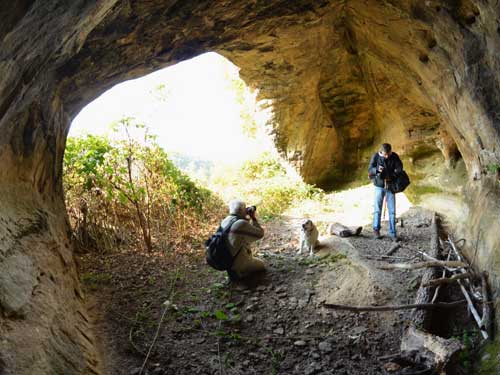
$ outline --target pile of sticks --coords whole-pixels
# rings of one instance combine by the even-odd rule
[[[434,213],[431,228],[431,244],[428,252],[419,252],[422,262],[410,264],[391,264],[389,268],[410,269],[427,268],[422,276],[421,283],[414,304],[436,304],[442,285],[458,284],[463,295],[469,311],[474,318],[484,339],[488,339],[491,334],[491,305],[488,298],[487,275],[484,271],[480,276],[476,273],[451,236],[445,241],[440,241],[437,219]],[[401,344],[401,353],[404,358],[412,357],[425,364],[427,368],[433,368],[439,373],[444,369],[453,355],[462,349],[462,344],[456,339],[445,339],[428,333],[431,327],[431,310],[415,310],[412,317],[412,323],[403,336]],[[482,305],[482,316],[479,315],[477,305]],[[481,280],[480,287],[475,285],[477,280]],[[438,260],[439,257],[446,260]]]
[[[487,278],[487,272],[476,273],[457,245],[457,244],[449,234],[447,241],[440,241],[436,218],[434,214],[431,226],[431,244],[429,252],[419,251],[422,261],[414,263],[387,263],[379,266],[380,269],[388,270],[393,269],[407,269],[412,270],[426,268],[417,295],[414,305],[435,303],[437,299],[442,286],[457,283],[467,303],[468,309],[477,324],[484,339],[488,339],[491,335],[491,304],[488,297]],[[414,318],[415,325],[429,329],[425,311],[416,311]],[[447,260],[439,260],[440,252],[440,247],[444,249],[442,257]],[[478,311],[478,305],[482,305],[482,315]],[[435,288],[431,298],[431,288]],[[480,285],[476,285],[478,280],[482,281]],[[442,270],[438,276],[438,269]]]
[[[488,339],[491,335],[492,323],[491,316],[492,312],[491,307],[491,303],[488,296],[488,284],[487,279],[488,275],[486,271],[477,274],[471,266],[467,259],[462,253],[450,234],[447,240],[442,244],[448,248],[447,259],[451,261],[457,261],[466,264],[457,268],[444,267],[441,278],[431,281],[427,286],[437,286],[435,292],[436,297],[439,292],[440,287],[444,284],[457,283],[467,302],[469,312],[473,317],[484,339]],[[482,311],[480,316],[477,306],[482,305]],[[480,285],[476,282],[481,281]]]
[[[379,265],[380,269],[388,270],[397,269],[424,270],[421,281],[414,303],[409,305],[375,306],[348,306],[324,303],[324,307],[357,312],[366,311],[381,311],[413,309],[410,326],[404,333],[401,343],[401,352],[392,361],[399,359],[406,363],[413,363],[416,368],[425,369],[439,373],[445,368],[452,356],[463,348],[462,344],[456,339],[446,339],[429,333],[431,329],[432,313],[435,309],[450,308],[455,308],[461,305],[467,305],[468,310],[473,317],[484,339],[491,337],[492,321],[491,303],[488,296],[487,277],[487,272],[476,273],[471,265],[458,247],[450,234],[445,242],[439,239],[438,217],[433,213],[431,225],[431,242],[428,252],[419,251],[420,261],[409,263],[387,263]],[[437,302],[442,286],[457,283],[464,296],[464,300],[453,302]],[[392,256],[400,247],[396,245],[392,247],[387,254],[377,257],[376,260],[402,260],[410,261],[415,260]],[[482,312],[480,316],[478,306],[482,306]]]

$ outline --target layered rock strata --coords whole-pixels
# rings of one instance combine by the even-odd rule
[[[84,308],[73,258],[64,206],[61,180],[63,151],[70,122],[80,109],[112,85],[210,51],[221,53],[239,66],[246,83],[260,90],[260,97],[273,106],[273,129],[277,149],[293,162],[306,181],[328,188],[338,188],[354,181],[366,181],[365,168],[369,156],[381,141],[389,141],[404,159],[417,187],[431,185],[456,202],[457,224],[471,240],[488,224],[478,248],[478,265],[491,271],[492,284],[500,290],[500,258],[497,214],[500,196],[495,172],[500,163],[500,47],[499,2],[492,0],[322,0],[214,1],[24,0],[0,4],[1,23],[0,76],[0,213],[0,337],[0,374],[79,374],[100,373],[99,359]]]

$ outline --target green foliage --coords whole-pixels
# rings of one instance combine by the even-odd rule
[[[500,342],[497,338],[497,340],[487,343],[482,349],[480,353],[481,360],[476,373],[479,375],[495,375],[500,373]]]
[[[161,246],[182,244],[186,237],[198,241],[207,233],[202,227],[211,228],[213,224],[204,219],[204,212],[215,212],[214,219],[220,214],[221,201],[208,190],[197,185],[174,165],[164,150],[156,143],[156,139],[143,124],[138,123],[132,118],[125,118],[112,124],[113,138],[89,135],[82,137],[68,139],[64,161],[64,183],[66,195],[66,202],[76,237],[84,247],[108,248],[126,240],[142,237],[145,247],[150,251],[154,241]],[[177,233],[174,237],[179,243],[171,243],[170,233]]]
[[[427,194],[436,194],[441,193],[444,191],[442,189],[436,186],[426,185],[421,185],[415,184],[412,188],[411,193],[413,193],[413,195],[420,196]]]
[[[74,183],[69,188],[79,185],[86,191],[88,191],[97,184],[101,182],[102,176],[99,171],[100,167],[104,164],[106,155],[112,148],[110,141],[105,137],[101,137],[88,135],[84,138],[68,138],[66,146],[64,158],[65,170],[65,175],[72,175],[73,179],[71,182]]]
[[[286,176],[286,170],[282,165],[279,160],[271,156],[271,154],[266,152],[261,155],[257,160],[248,161],[244,162],[241,168],[241,173],[244,178],[251,179],[267,179],[279,176]]]
[[[500,164],[496,163],[492,163],[487,166],[487,169],[490,174],[497,174],[500,169]]]
[[[97,290],[100,286],[107,285],[110,283],[112,278],[110,274],[106,273],[102,273],[96,274],[98,273],[88,272],[90,273],[86,273],[81,276],[81,280],[89,289],[93,290]]]
[[[472,359],[473,341],[471,337],[467,331],[464,331],[461,338],[459,338],[464,346],[464,350],[460,351],[458,355],[459,365],[469,374],[472,369]]]
[[[265,350],[266,349],[271,357],[271,374],[276,375],[279,373],[280,367],[281,362],[283,358],[283,355],[279,350],[277,351],[272,348],[267,348],[266,346]]]
[[[248,204],[256,204],[259,217],[267,220],[280,216],[292,205],[304,200],[313,199],[320,200],[324,199],[324,193],[319,189],[305,183],[299,177],[290,175],[280,159],[268,153],[264,153],[255,160],[245,162],[236,170],[224,170],[219,177],[215,174],[211,184],[212,189],[219,192],[227,200],[238,198],[243,200]]]
[[[226,321],[229,319],[227,315],[221,310],[217,310],[214,312],[214,316],[217,320]]]
[[[229,81],[229,87],[234,94],[236,102],[239,106],[240,117],[242,121],[242,130],[245,135],[250,138],[256,138],[258,130],[258,126],[254,116],[255,108],[255,99],[250,90],[240,78],[235,79],[233,78],[227,77]]]

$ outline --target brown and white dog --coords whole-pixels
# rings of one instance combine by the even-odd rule
[[[318,238],[319,234],[317,228],[310,219],[304,221],[301,227],[300,242],[300,248],[297,253],[298,255],[302,254],[302,251],[304,248],[309,250],[309,256],[313,256],[313,250],[319,243]]]

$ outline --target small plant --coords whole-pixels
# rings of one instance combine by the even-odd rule
[[[194,307],[187,307],[183,309],[184,313],[190,314],[194,314],[199,312],[200,310],[198,308]]]
[[[282,354],[278,351],[276,351],[271,348],[266,348],[271,357],[271,372],[273,375],[277,375],[279,372],[280,364],[282,360]]]
[[[495,375],[500,373],[500,342],[498,340],[488,343],[482,348],[480,356],[481,360],[478,367],[477,372],[478,375]]]
[[[214,317],[218,320],[222,321],[226,321],[230,319],[229,318],[222,310],[216,310],[214,313]]]
[[[477,338],[477,334],[474,332],[464,331],[458,336],[454,337],[461,341],[465,348],[458,354],[458,359],[460,367],[467,373],[471,372],[473,367],[474,349],[475,345],[475,341]]]
[[[96,273],[90,272],[82,275],[81,279],[84,284],[90,289],[93,290],[97,290],[100,286],[109,284],[111,282],[112,278],[111,274],[105,273]]]
[[[500,170],[500,164],[496,163],[492,163],[487,166],[487,171],[491,174],[497,174]]]
[[[155,285],[156,281],[156,277],[151,275],[147,277],[147,283],[150,285]]]

